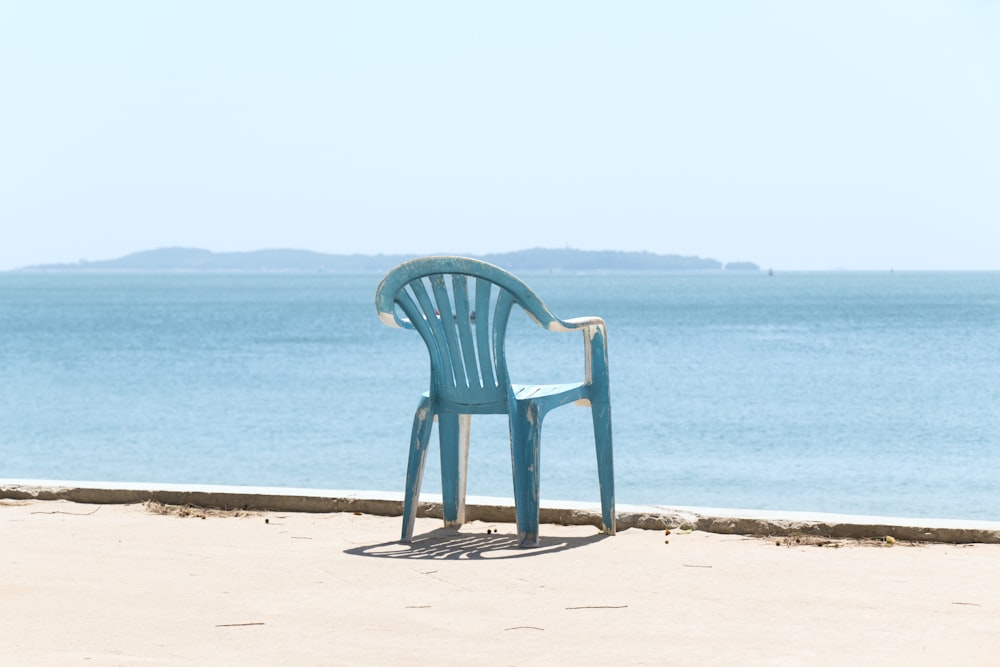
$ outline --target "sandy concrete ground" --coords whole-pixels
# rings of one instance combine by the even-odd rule
[[[569,665],[749,665],[1000,664],[1000,545],[894,544],[844,541],[822,546],[792,540],[632,529],[607,538],[588,526],[542,526],[542,549],[517,550],[512,524],[471,523],[457,531],[443,529],[439,520],[419,519],[413,546],[398,545],[399,518],[351,514],[257,513],[241,515],[196,511],[186,517],[166,506],[80,504],[63,501],[0,501],[0,665]]]

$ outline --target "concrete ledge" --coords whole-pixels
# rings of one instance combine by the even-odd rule
[[[882,538],[890,536],[898,540],[955,543],[1000,543],[1000,522],[938,519],[915,519],[830,514],[682,507],[619,505],[617,511],[617,529],[689,529],[715,533],[766,536],[805,535],[830,538]],[[324,513],[353,512],[386,516],[401,516],[403,503],[403,493],[258,487],[25,480],[0,480],[0,499],[62,500],[95,504],[130,504],[151,501],[174,505],[187,505],[205,508]],[[599,504],[543,500],[539,518],[543,523],[567,525],[601,525]],[[514,508],[511,498],[470,497],[466,506],[466,521],[514,523]],[[442,518],[441,497],[425,493],[417,514],[423,517]]]

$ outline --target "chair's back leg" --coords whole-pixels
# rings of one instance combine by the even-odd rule
[[[529,401],[513,403],[510,415],[510,430],[515,506],[519,545],[523,547],[538,546],[539,518],[539,489],[540,446],[541,424],[543,415],[537,404]]]
[[[419,497],[424,465],[431,432],[434,420],[429,398],[422,397],[414,417],[408,461],[404,499],[403,518],[401,539],[404,543],[412,541],[415,520],[419,503]]]
[[[468,454],[470,433],[471,414],[438,414],[438,423],[441,461],[443,516],[445,525],[451,527],[461,526],[465,521],[465,502]]]

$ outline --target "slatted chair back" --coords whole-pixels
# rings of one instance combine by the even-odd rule
[[[432,371],[431,395],[446,411],[448,405],[462,406],[462,411],[472,413],[507,413],[510,385],[505,352],[505,339],[512,308],[516,303],[543,327],[556,319],[532,291],[519,279],[495,266],[460,257],[432,257],[414,260],[396,269],[377,289],[376,304],[380,317],[387,325],[418,330],[428,349]]]

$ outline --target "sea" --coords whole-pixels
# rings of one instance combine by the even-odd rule
[[[709,507],[913,517],[1000,520],[1000,272],[774,272],[699,271],[672,273],[528,273],[521,276],[560,318],[600,315],[608,325],[617,503]],[[375,315],[374,292],[382,275],[321,273],[180,273],[0,272],[0,479],[243,485],[339,490],[402,491],[413,411],[428,382],[427,353],[417,333],[383,326]],[[599,502],[589,409],[569,405],[549,413],[543,428],[541,474],[542,499]],[[582,336],[544,331],[522,314],[514,318],[507,346],[515,382],[573,382],[584,377]],[[478,496],[512,497],[508,432],[504,416],[473,417],[467,493]],[[425,471],[424,492],[440,492],[436,438]]]

